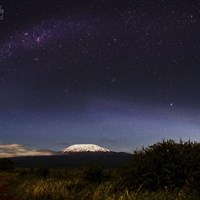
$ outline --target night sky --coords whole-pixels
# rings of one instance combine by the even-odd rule
[[[131,152],[135,149],[155,143],[162,139],[191,140],[200,141],[200,0],[135,0],[130,1],[118,0],[111,1],[107,0],[96,1],[90,0],[75,1],[61,0],[8,0],[0,2],[4,11],[4,19],[0,20],[0,144],[24,144],[36,149],[46,149],[59,150],[72,144],[81,143],[93,143],[117,151],[126,151]]]

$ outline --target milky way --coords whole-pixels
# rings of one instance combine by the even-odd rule
[[[29,51],[33,50],[33,51],[38,48],[42,48],[45,52],[45,47],[52,42],[52,40],[60,39],[62,40],[72,38],[74,33],[78,33],[82,28],[83,31],[84,25],[86,29],[85,22],[78,22],[66,20],[60,21],[50,20],[48,21],[43,21],[41,24],[28,29],[18,31],[14,31],[12,35],[4,41],[2,42],[0,50],[0,61],[2,62],[7,59],[8,59],[13,56],[13,57],[18,56],[19,53],[25,51]]]

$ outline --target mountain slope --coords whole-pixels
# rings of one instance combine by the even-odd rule
[[[16,167],[32,167],[30,168],[37,167],[58,168],[76,167],[80,167],[85,166],[92,164],[98,165],[106,167],[117,167],[122,166],[129,163],[132,159],[132,155],[127,153],[123,153],[107,152],[108,153],[100,152],[77,152],[73,153],[69,152],[70,153],[60,153],[60,155],[42,156],[36,156],[20,157],[10,158],[14,163]]]

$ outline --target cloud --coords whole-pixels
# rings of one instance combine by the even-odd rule
[[[24,145],[20,144],[0,144],[0,158],[13,157],[30,156],[51,155],[56,154],[52,151],[48,150],[35,150],[28,148]]]

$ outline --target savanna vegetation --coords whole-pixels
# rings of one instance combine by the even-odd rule
[[[185,142],[181,141],[177,143],[172,140],[163,141],[162,141],[141,150],[136,150],[133,154],[133,159],[128,165],[118,168],[112,169],[94,165],[78,168],[55,169],[39,168],[19,168],[13,169],[8,162],[10,161],[2,161],[0,163],[4,163],[4,167],[0,167],[1,171],[0,173],[1,181],[10,177],[10,192],[20,200],[86,200],[130,200],[161,200],[191,200],[200,199],[200,143],[193,142],[189,141]],[[7,169],[5,166],[5,162],[7,162]]]

